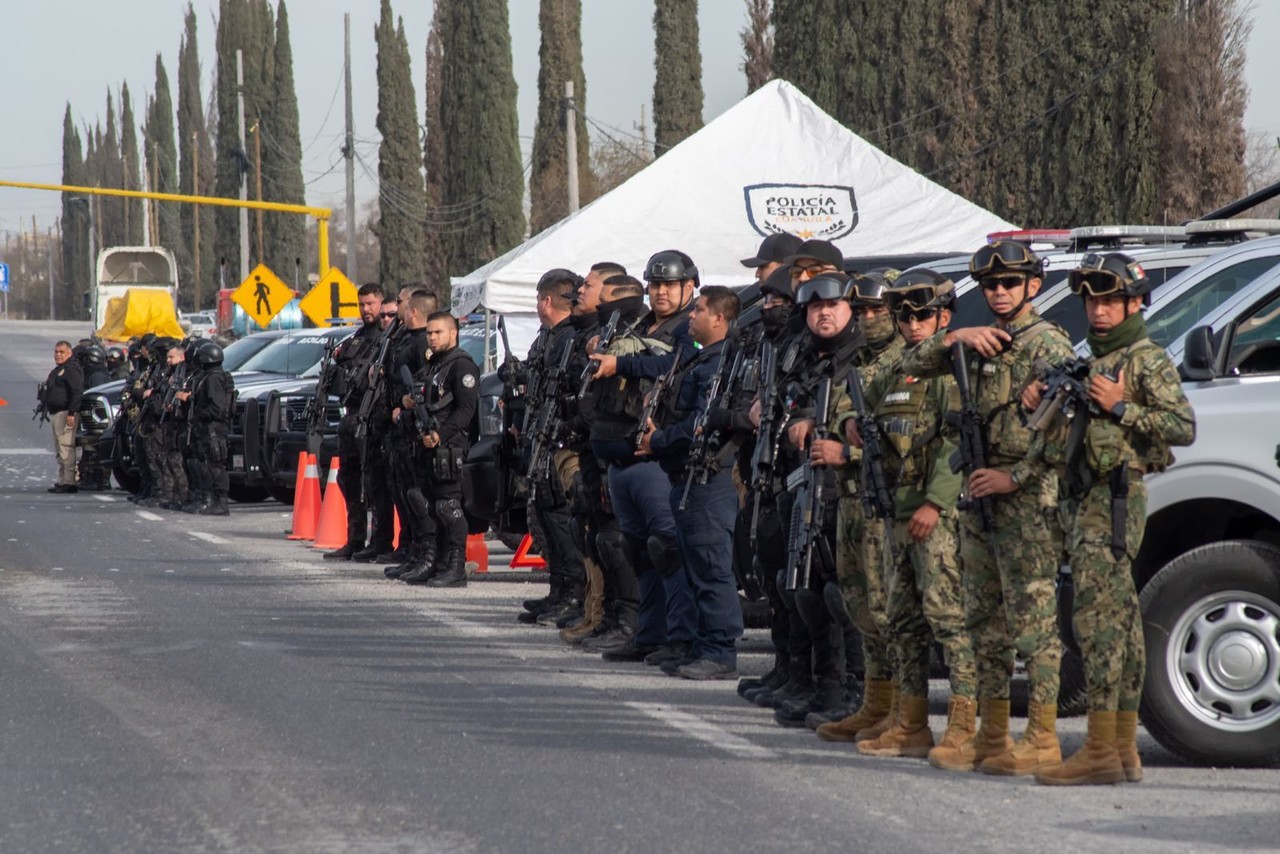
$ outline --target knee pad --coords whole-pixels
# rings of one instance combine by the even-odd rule
[[[572,514],[569,518],[569,534],[578,549],[585,554],[589,554],[590,550],[587,541],[588,538],[586,525],[582,516]]]
[[[660,534],[649,535],[646,542],[648,554],[653,566],[659,570],[664,576],[670,576],[675,574],[681,569],[682,563],[676,540],[668,535]]]
[[[627,534],[623,534],[624,542],[630,560],[637,576],[644,574],[654,569],[649,553],[646,538],[642,536]]]
[[[806,588],[801,588],[794,592],[796,609],[812,635],[816,635],[827,632],[832,622],[832,617],[822,596],[816,591]]]
[[[604,567],[611,567],[631,564],[631,558],[624,535],[619,531],[614,529],[600,532],[593,538],[595,547],[601,557],[600,564]]]
[[[786,570],[778,570],[775,576],[776,589],[785,608],[789,611],[795,611],[797,608],[795,592],[786,588]]]
[[[448,522],[458,521],[463,519],[463,513],[460,500],[455,498],[436,500],[433,505],[433,509],[435,514],[441,521]],[[410,496],[416,491],[421,495],[421,491],[415,490],[409,490]]]
[[[852,621],[845,604],[842,592],[837,584],[833,582],[828,582],[823,585],[822,594],[828,611],[837,624],[841,626],[842,630],[846,630],[852,626]]]

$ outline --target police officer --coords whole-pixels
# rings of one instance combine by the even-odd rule
[[[410,584],[423,583],[430,587],[460,587],[466,585],[465,554],[468,524],[463,511],[461,478],[462,468],[472,437],[472,424],[478,404],[479,369],[465,350],[458,345],[458,321],[448,311],[437,311],[429,315],[426,330],[430,356],[419,378],[423,383],[423,401],[418,405],[410,395],[401,401],[407,411],[401,414],[402,419],[416,421],[419,442],[424,450],[422,457],[426,483],[425,494],[429,503],[436,540],[434,546],[435,560],[425,560],[419,568],[402,575],[402,580]]]
[[[172,502],[175,485],[172,469],[169,463],[167,416],[166,410],[171,403],[181,381],[176,370],[184,355],[180,341],[168,337],[156,339],[150,347],[154,364],[149,385],[144,391],[138,433],[145,451],[145,463],[149,474],[150,494],[138,502],[141,507],[162,507]]]
[[[1089,401],[1080,401],[1074,418],[1083,420],[1082,429],[1072,430],[1060,419],[1054,430],[1038,432],[1031,452],[1052,464],[1065,481],[1071,510],[1066,541],[1075,587],[1073,622],[1081,648],[1089,697],[1088,729],[1084,746],[1064,762],[1037,770],[1038,783],[1061,785],[1095,784],[1142,780],[1142,770],[1136,746],[1137,715],[1145,669],[1145,654],[1141,615],[1131,567],[1144,535],[1146,516],[1145,474],[1164,470],[1171,461],[1170,447],[1190,444],[1195,438],[1195,418],[1176,369],[1164,351],[1148,338],[1142,309],[1153,285],[1139,264],[1127,254],[1088,254],[1069,276],[1069,288],[1082,298],[1089,323],[1088,341],[1092,357],[1087,389]],[[1024,408],[1036,410],[1044,385],[1037,382],[1023,393]]]
[[[167,487],[168,500],[158,505],[163,509],[182,510],[188,501],[189,484],[186,466],[188,423],[187,399],[193,367],[188,365],[188,354],[194,356],[199,339],[189,339],[170,349],[167,358],[170,370],[165,398],[163,402],[159,432],[161,439],[161,467]]]
[[[702,414],[720,401],[710,399],[710,389],[726,346],[726,337],[740,310],[739,298],[724,286],[703,287],[689,318],[689,332],[702,349],[679,370],[666,397],[667,406],[660,429],[651,419],[646,424],[638,453],[655,455],[671,483],[670,498],[684,570],[692,584],[697,615],[697,631],[687,656],[660,663],[664,672],[695,680],[736,678],[736,640],[742,635],[743,623],[733,566],[733,530],[739,505],[731,474],[731,452],[722,459],[708,459],[706,483],[691,478],[686,489],[685,466],[696,428],[712,433]]]
[[[393,492],[389,465],[386,454],[385,439],[390,423],[389,411],[382,401],[371,401],[372,407],[367,423],[362,426],[364,432],[360,444],[363,490],[371,516],[371,533],[368,546],[352,555],[352,560],[360,562],[385,562],[403,559],[403,551],[396,555],[394,548],[396,507]],[[388,355],[381,363],[371,359],[364,375],[358,379],[365,384],[366,392],[376,375],[386,371],[396,338],[404,332],[398,321],[398,294],[385,294],[382,301],[378,327],[382,337],[379,341],[379,352],[386,348]],[[383,382],[382,395],[386,394]],[[363,392],[360,401],[364,400]]]
[[[401,562],[383,568],[388,579],[428,570],[438,556],[436,531],[425,491],[425,448],[416,436],[412,417],[405,417],[403,398],[412,393],[415,384],[412,379],[426,366],[428,318],[438,309],[437,297],[425,290],[405,287],[400,293],[400,318],[405,332],[395,340],[384,383],[392,422],[387,429],[385,444],[387,460],[391,475],[394,503],[401,512]],[[409,373],[410,382],[406,384],[403,369]]]
[[[753,269],[757,283],[763,285],[775,271],[783,267],[785,262],[797,252],[802,244],[801,238],[788,233],[776,233],[765,237],[754,256],[741,260],[742,266]]]
[[[609,494],[634,567],[640,598],[635,634],[629,637],[625,629],[583,642],[583,649],[600,652],[606,660],[642,660],[652,666],[688,657],[698,625],[692,587],[679,550],[668,477],[655,460],[625,467],[611,466],[608,471]],[[688,328],[688,318],[699,281],[697,267],[688,255],[678,250],[664,250],[649,257],[645,271],[650,309],[636,328],[640,335],[662,346],[630,355],[592,354],[591,359],[597,362],[596,382],[616,375],[627,380],[633,391],[643,395],[650,384],[671,370],[673,364],[692,358],[695,347]]]
[[[125,350],[116,345],[106,349],[105,364],[111,381],[127,380],[129,374],[129,367]]]
[[[337,482],[347,508],[347,539],[342,547],[324,554],[328,560],[348,560],[365,550],[368,537],[368,514],[363,486],[364,470],[361,448],[362,442],[357,436],[360,404],[369,385],[369,368],[377,353],[383,336],[380,328],[381,310],[384,294],[380,284],[368,282],[357,290],[357,305],[361,320],[360,328],[338,345],[332,356],[333,363],[337,366],[337,381],[334,388],[325,392],[323,400],[318,397],[315,406],[326,407],[328,393],[337,394],[344,410],[338,426],[338,448],[339,466]],[[391,551],[391,531],[378,531],[375,526],[373,547]],[[373,496],[385,505],[390,503],[384,487]],[[385,519],[388,514],[385,508],[375,515],[375,524],[379,514]]]
[[[851,444],[835,450],[846,453],[849,459],[838,472],[840,496],[837,505],[836,567],[839,585],[847,612],[860,632],[865,682],[861,705],[851,715],[817,725],[818,735],[824,740],[843,742],[876,737],[892,724],[897,714],[897,690],[889,648],[888,610],[882,557],[886,544],[880,524],[868,524],[862,498],[861,450]],[[884,298],[890,283],[883,274],[873,272],[854,277],[853,311],[867,345],[858,374],[865,389],[882,375],[896,368],[901,359],[905,342]],[[844,426],[852,411],[852,401],[843,390],[837,396],[833,434],[839,442],[850,440]],[[846,657],[852,657],[847,646]]]
[[[81,489],[92,490],[104,490],[110,488],[110,468],[103,465],[98,453],[97,436],[86,437],[80,456],[78,484]],[[74,348],[73,352],[80,363],[84,374],[84,388],[89,389],[109,382],[113,379],[107,368],[107,353],[96,341],[91,340],[81,343]]]
[[[994,529],[986,532],[979,512],[963,511],[960,520],[961,567],[966,587],[967,624],[976,659],[981,728],[969,747],[961,746],[933,764],[953,770],[977,767],[985,773],[1019,776],[1060,760],[1056,721],[1061,645],[1057,632],[1055,582],[1063,543],[1058,511],[1058,479],[1045,463],[1027,456],[1031,432],[1023,423],[1019,411],[1021,390],[1033,380],[1036,360],[1056,365],[1072,355],[1071,345],[1062,329],[1041,318],[1031,302],[1041,287],[1042,263],[1022,242],[999,240],[979,249],[970,259],[970,273],[978,283],[995,320],[995,325],[938,331],[905,355],[903,370],[918,377],[932,377],[952,370],[952,345],[961,343],[975,407],[985,428],[988,467],[971,472],[966,487],[968,499],[987,499],[993,504]],[[1027,728],[1015,746],[1008,733],[1009,698],[1015,655],[1024,658],[1030,689]]]
[[[235,401],[234,379],[222,367],[224,354],[222,348],[210,339],[198,343],[195,355],[197,370],[189,397],[193,470],[200,471],[202,506],[194,508],[194,512],[204,515],[225,516],[229,514],[228,500],[229,480],[227,469],[228,447],[228,434]]]
[[[45,411],[50,417],[58,464],[58,480],[48,491],[54,493],[74,493],[78,491],[76,476],[76,450],[75,437],[81,400],[84,388],[84,377],[82,367],[73,356],[73,349],[68,341],[57,341],[54,352],[55,366],[46,379],[40,400]]]

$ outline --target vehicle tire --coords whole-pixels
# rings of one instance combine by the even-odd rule
[[[112,467],[112,473],[118,486],[122,489],[133,494],[137,494],[141,489],[141,477],[131,474],[118,464]]]
[[[1059,717],[1080,716],[1088,711],[1088,697],[1084,674],[1082,657],[1078,653],[1064,649],[1060,669],[1060,684],[1057,704]]]
[[[1169,750],[1193,762],[1223,766],[1268,766],[1280,762],[1280,547],[1256,541],[1228,541],[1201,546],[1175,559],[1158,572],[1140,593],[1148,663],[1140,716],[1148,731]]]
[[[266,488],[270,497],[287,506],[292,506],[294,501],[294,488],[277,485],[272,485]]]
[[[228,491],[228,495],[231,500],[241,503],[259,503],[267,500],[269,493],[266,489],[258,487],[251,487],[239,485],[231,485]]]

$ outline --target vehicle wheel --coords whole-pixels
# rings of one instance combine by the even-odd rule
[[[241,503],[259,503],[267,500],[269,494],[267,490],[263,488],[231,485],[228,491],[228,496],[234,501]]]
[[[1229,541],[1196,548],[1166,565],[1140,593],[1146,641],[1147,669],[1140,716],[1149,732],[1164,746],[1192,762],[1232,766],[1267,766],[1280,762],[1280,548],[1256,541]]]
[[[141,480],[139,476],[132,475],[121,466],[117,465],[113,466],[112,473],[118,486],[122,489],[136,495],[141,489]]]
[[[1088,697],[1083,668],[1083,661],[1078,653],[1064,649],[1060,669],[1060,684],[1058,698],[1058,716],[1063,717],[1080,716],[1088,711]]]
[[[266,488],[270,496],[280,503],[288,506],[292,506],[294,501],[294,490],[293,488],[276,485],[272,485]]]

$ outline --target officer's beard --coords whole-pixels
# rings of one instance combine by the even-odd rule
[[[830,338],[823,338],[814,334],[815,347],[818,351],[826,353],[834,352],[851,343],[854,339],[856,328],[856,319],[851,317],[845,327]]]
[[[643,297],[625,297],[618,299],[600,303],[596,314],[597,322],[602,328],[608,324],[614,312],[618,312],[621,320],[630,322],[644,315],[646,309]]]
[[[761,320],[765,332],[771,336],[782,330],[793,312],[793,305],[788,302],[761,310]]]

